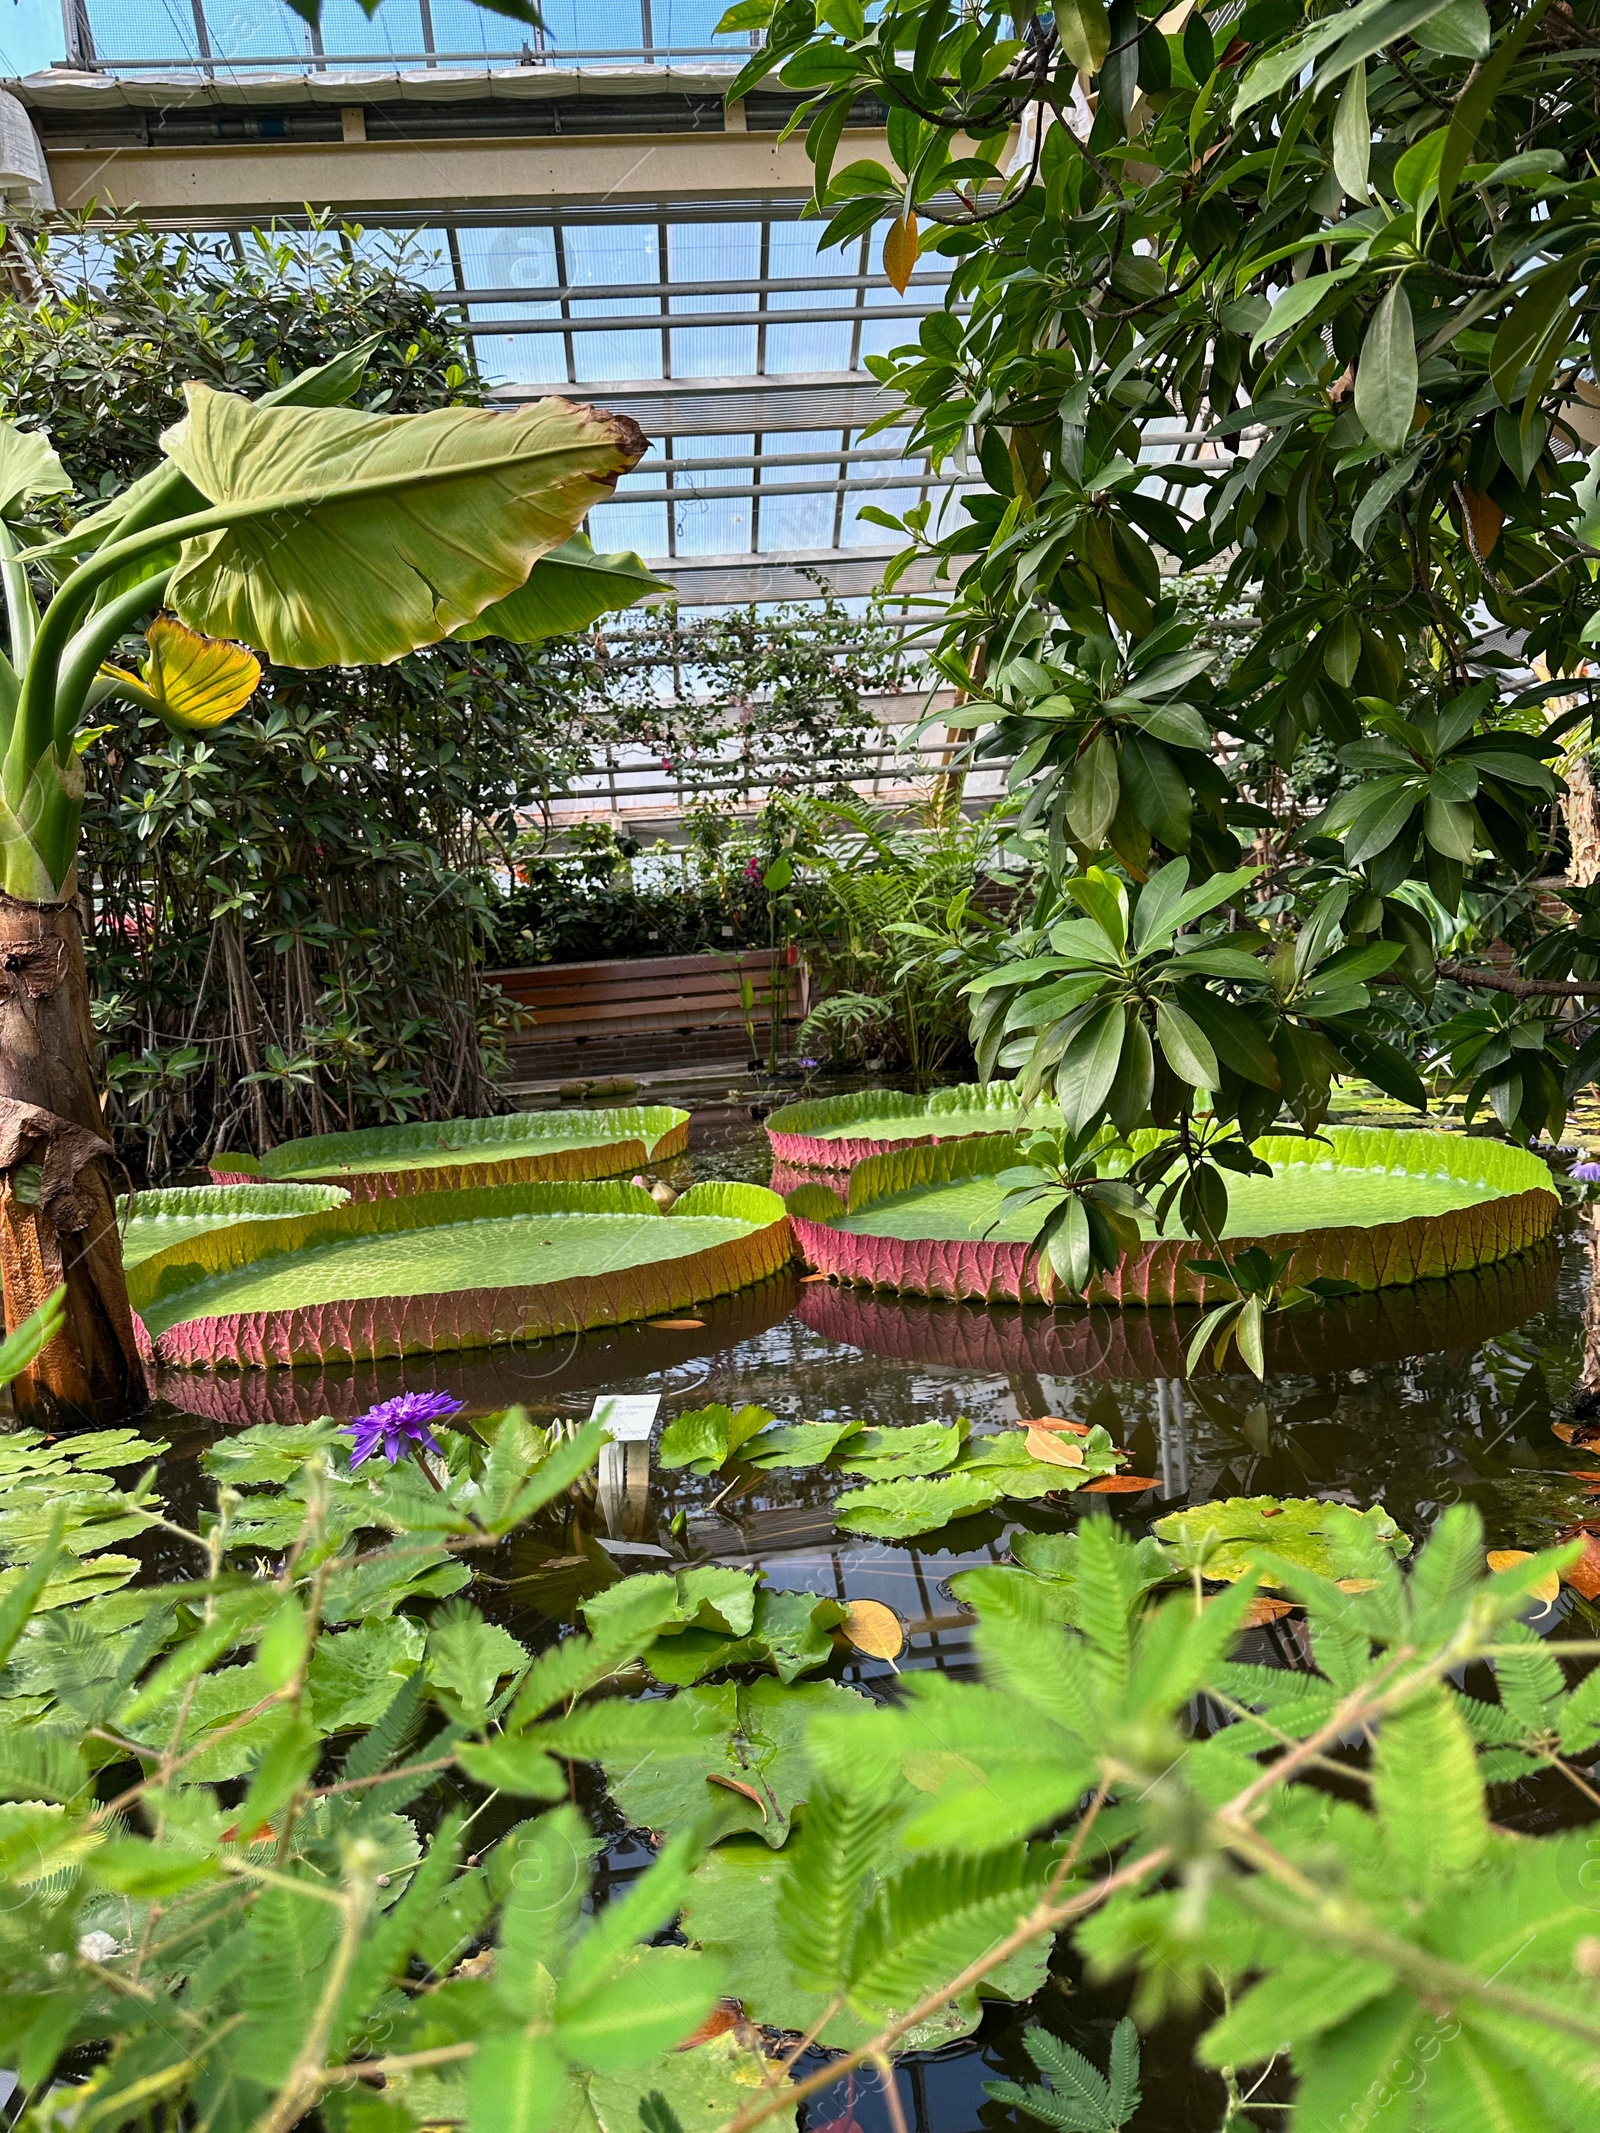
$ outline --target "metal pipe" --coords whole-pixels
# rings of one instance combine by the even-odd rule
[[[702,313],[668,312],[613,313],[590,318],[516,318],[486,321],[463,320],[457,330],[470,337],[552,334],[569,331],[577,333],[652,331],[665,327],[712,328],[887,322],[911,322],[943,310],[954,316],[967,316],[972,308],[968,303],[946,306],[908,304],[899,308],[825,307]],[[563,293],[569,303],[583,300],[569,288]],[[529,300],[557,302],[555,295]],[[678,293],[686,297],[694,293],[684,287]],[[862,373],[862,383],[869,382],[870,374]]]

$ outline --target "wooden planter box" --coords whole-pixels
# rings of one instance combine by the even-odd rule
[[[742,1066],[751,1056],[764,1055],[769,1045],[774,992],[779,996],[783,1052],[810,1008],[809,973],[800,949],[773,953],[764,950],[553,964],[484,973],[484,984],[499,988],[514,1011],[505,1025],[512,1083],[580,1076],[597,1078],[651,1069],[726,1062]],[[753,995],[748,1008],[741,999],[746,981]],[[747,1023],[754,1023],[755,1047],[753,1053]]]

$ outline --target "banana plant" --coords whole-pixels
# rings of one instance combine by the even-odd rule
[[[346,405],[360,389],[370,343],[252,400],[190,384],[185,417],[162,436],[163,459],[118,496],[50,540],[29,532],[41,505],[59,505],[73,485],[44,435],[0,422],[0,576],[7,635],[0,657],[0,1273],[13,1329],[63,1280],[67,1288],[65,1325],[17,1388],[23,1400],[103,1419],[140,1405],[146,1387],[123,1276],[89,1010],[75,863],[94,707],[115,690],[181,733],[208,730],[244,708],[266,661],[298,668],[386,663],[446,638],[496,634],[524,642],[579,627],[660,587],[633,557],[596,557],[577,529],[646,448],[629,419],[550,398],[513,415],[464,406],[382,417]],[[124,638],[148,622],[138,671],[113,659]]]

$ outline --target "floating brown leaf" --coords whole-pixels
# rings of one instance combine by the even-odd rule
[[[764,1821],[770,1820],[766,1800],[758,1789],[745,1782],[723,1773],[713,1771],[706,1773],[706,1783],[732,1791],[747,1799],[759,1808]]]
[[[1031,1424],[1026,1431],[1026,1445],[1030,1456],[1041,1463],[1067,1468],[1082,1468],[1085,1463],[1085,1453],[1077,1443],[1063,1443],[1056,1433]]]
[[[1600,1423],[1589,1421],[1565,1421],[1551,1424],[1553,1432],[1565,1443],[1580,1447],[1592,1444],[1600,1444]]]
[[[1089,1436],[1091,1427],[1089,1423],[1053,1416],[1021,1420],[1019,1425],[1029,1430],[1069,1433],[1084,1437]]]
[[[905,1631],[903,1622],[893,1608],[879,1601],[864,1599],[850,1602],[848,1614],[839,1626],[841,1634],[854,1649],[868,1656],[892,1662],[905,1647]]]
[[[826,1273],[814,1272],[800,1277],[801,1285],[825,1282],[830,1278]]]
[[[1600,1599],[1600,1535],[1585,1526],[1581,1526],[1561,1536],[1563,1540],[1580,1539],[1584,1542],[1584,1551],[1577,1561],[1562,1573],[1563,1581],[1587,1600]]]
[[[698,1318],[673,1318],[647,1321],[649,1325],[655,1330],[695,1330],[704,1328],[705,1321]]]
[[[740,2027],[743,2016],[742,2005],[737,1999],[724,1999],[719,2001],[701,2025],[674,2050],[686,2051]]]
[[[1244,1618],[1244,1627],[1259,1627],[1279,1619],[1293,1612],[1293,1603],[1277,1599],[1265,1594],[1257,1594],[1252,1600]]]
[[[1085,1484],[1080,1493],[1143,1493],[1160,1485],[1155,1478],[1124,1474],[1117,1474],[1103,1477]]]
[[[1531,1551],[1517,1549],[1489,1551],[1486,1558],[1489,1571],[1496,1573],[1515,1568],[1519,1564],[1530,1559]],[[1549,1607],[1558,1598],[1560,1581],[1558,1574],[1551,1573],[1529,1588],[1530,1595],[1539,1601],[1543,1607]]]

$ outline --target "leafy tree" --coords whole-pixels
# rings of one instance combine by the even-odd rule
[[[1516,1139],[1560,1133],[1568,1099],[1596,1073],[1586,897],[1574,923],[1551,924],[1531,892],[1553,855],[1554,758],[1589,722],[1587,690],[1516,673],[1573,674],[1595,637],[1600,480],[1593,345],[1600,210],[1593,160],[1600,11],[1580,0],[1362,0],[1354,7],[1258,0],[1244,8],[931,0],[747,0],[722,25],[768,30],[729,95],[772,77],[798,93],[828,242],[846,242],[890,214],[883,270],[902,287],[922,249],[951,259],[948,305],[875,370],[914,410],[913,441],[978,484],[942,517],[922,505],[895,523],[912,556],[933,556],[950,582],[938,662],[962,691],[975,757],[1011,757],[1023,828],[1047,872],[1033,927],[975,997],[988,1056],[1064,1099],[1073,1128],[1151,1118],[1179,1133],[1201,1098],[1247,1141],[1283,1110],[1314,1131],[1335,1075],[1355,1072],[1420,1105],[1414,1040]],[[1103,897],[1185,880],[1230,932],[1147,968],[1094,906]],[[1485,885],[1536,977],[1439,956],[1425,910],[1454,915]],[[1338,788],[1313,820],[1297,822],[1252,797],[1254,765],[1290,773],[1305,750],[1334,754]],[[1202,574],[1254,623],[1242,649],[1197,623],[1175,573]],[[869,93],[887,108],[887,156],[840,160],[847,115]],[[1579,706],[1546,725],[1546,698],[1565,691]]]

